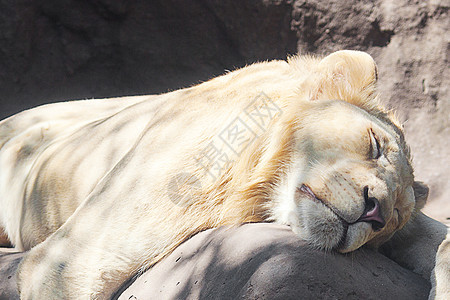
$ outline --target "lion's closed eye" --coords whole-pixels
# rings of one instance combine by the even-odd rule
[[[372,127],[371,129],[369,129],[370,144],[370,148],[369,157],[373,159],[377,159],[381,157],[382,153],[382,148],[380,142],[378,138],[373,131]]]

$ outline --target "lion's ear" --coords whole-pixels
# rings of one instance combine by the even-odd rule
[[[375,100],[376,92],[376,82],[378,78],[377,66],[374,60],[369,54],[360,51],[342,50],[333,53],[327,56],[320,61],[318,66],[319,78],[318,85],[311,95],[311,99],[316,100],[328,100],[337,99],[346,101],[355,105],[363,107],[377,105],[377,103],[367,103]]]
[[[413,186],[415,201],[416,202],[415,206],[417,210],[419,210],[423,208],[427,200],[429,192],[429,189],[427,185],[422,182],[416,181],[414,181]]]

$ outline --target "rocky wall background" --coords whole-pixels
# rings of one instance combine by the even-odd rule
[[[449,2],[445,0],[414,1],[410,0],[347,1],[323,0],[252,0],[232,1],[210,0],[187,1],[183,0],[93,0],[89,1],[61,0],[0,0],[0,119],[35,105],[62,100],[165,92],[197,83],[254,61],[277,58],[282,59],[297,52],[325,54],[340,49],[357,49],[369,52],[379,64],[380,89],[387,104],[399,111],[400,118],[404,121],[408,140],[412,149],[417,178],[428,183],[431,188],[430,200],[425,211],[434,217],[447,222],[450,217],[450,200],[446,193],[450,186],[450,138],[449,57],[450,33]]]

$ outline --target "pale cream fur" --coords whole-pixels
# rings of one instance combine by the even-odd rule
[[[366,53],[354,51],[339,51],[324,58],[295,56],[286,61],[263,62],[240,69],[193,87],[155,96],[130,97],[119,99],[80,101],[48,105],[18,114],[0,123],[0,223],[12,244],[19,250],[31,250],[20,267],[19,278],[21,297],[25,299],[107,299],[126,279],[156,263],[181,243],[199,231],[227,224],[269,221],[290,225],[295,233],[320,249],[350,252],[366,244],[379,247],[418,214],[419,183],[415,183],[408,150],[400,127],[394,117],[380,105],[376,90],[377,71],[373,59]],[[199,160],[211,143],[220,146],[222,152],[233,158],[214,179],[207,176],[215,165],[199,166]],[[378,199],[386,226],[376,231],[370,223],[357,221],[365,210],[364,189],[370,197]],[[224,141],[229,125],[237,122],[251,129],[253,140],[247,144],[243,142],[231,150]],[[171,183],[180,174],[188,174],[189,180],[198,180],[199,187],[193,190],[185,184],[177,194],[170,189]],[[249,113],[255,107],[262,110],[267,103],[272,106],[274,115],[265,120]],[[437,266],[437,293],[447,286],[448,272]],[[439,266],[448,263],[448,250],[440,250]],[[379,142],[382,154],[374,158],[374,135]],[[299,188],[307,185],[317,197],[312,197]],[[434,239],[434,256],[442,238]],[[186,203],[182,201],[187,193],[191,196]]]

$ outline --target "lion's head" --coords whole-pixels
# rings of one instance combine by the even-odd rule
[[[321,60],[317,67],[317,77],[313,79],[320,83],[313,87],[310,93],[310,101],[300,104],[295,116],[296,130],[294,135],[293,152],[287,174],[277,188],[276,205],[272,208],[273,220],[291,225],[294,231],[314,245],[324,249],[333,249],[343,252],[350,252],[365,244],[377,246],[391,237],[395,231],[403,227],[419,203],[426,199],[428,188],[422,184],[414,181],[408,146],[405,143],[402,130],[393,116],[379,105],[375,89],[377,70],[373,59],[365,53],[353,51],[339,51]]]

